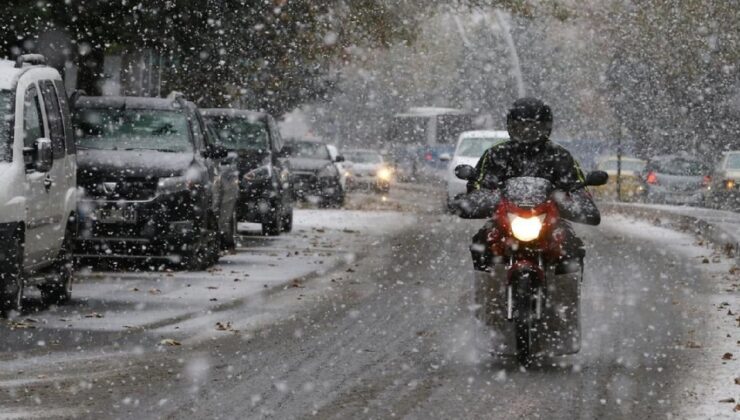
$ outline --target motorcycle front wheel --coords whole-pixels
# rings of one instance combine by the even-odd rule
[[[533,362],[532,346],[534,330],[533,325],[534,320],[533,297],[533,292],[530,277],[525,274],[517,278],[514,285],[513,308],[513,313],[515,326],[516,342],[516,351],[517,359],[521,365],[527,367]]]

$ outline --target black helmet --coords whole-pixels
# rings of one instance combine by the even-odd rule
[[[507,115],[507,129],[512,140],[527,143],[532,143],[545,140],[548,138],[552,130],[553,118],[551,108],[539,99],[533,98],[521,98],[514,102]]]

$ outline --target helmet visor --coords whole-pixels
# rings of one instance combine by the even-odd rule
[[[540,121],[525,119],[519,119],[508,122],[508,131],[512,140],[527,143],[531,143],[539,141],[547,137],[550,133],[550,124]]]

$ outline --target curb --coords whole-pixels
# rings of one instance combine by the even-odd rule
[[[736,252],[739,246],[738,242],[727,232],[720,227],[698,217],[675,213],[668,210],[647,208],[640,206],[636,206],[629,203],[599,203],[598,205],[604,213],[615,213],[633,216],[645,220],[666,219],[674,227],[682,231],[690,231],[708,240],[717,247]],[[736,255],[734,259],[739,260],[740,256]]]

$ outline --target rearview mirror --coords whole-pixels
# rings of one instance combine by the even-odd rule
[[[585,185],[590,186],[598,186],[605,185],[608,180],[608,175],[605,171],[601,171],[597,170],[591,172],[586,176]]]
[[[53,149],[51,140],[47,138],[39,138],[34,142],[34,146],[25,148],[23,152],[26,168],[40,172],[48,172],[51,168],[53,164]]]
[[[469,165],[458,165],[454,170],[455,176],[460,179],[469,181],[474,180],[477,176],[477,172],[475,168]]]

